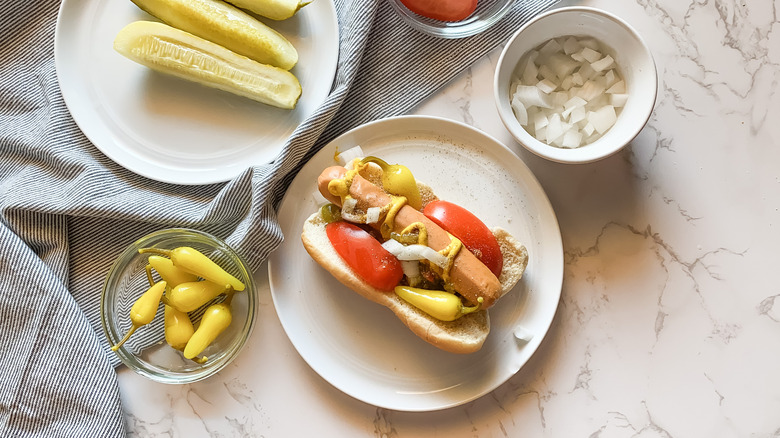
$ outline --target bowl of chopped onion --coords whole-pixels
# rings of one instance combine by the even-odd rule
[[[499,115],[506,128],[519,143],[531,152],[553,161],[565,163],[588,163],[610,156],[629,144],[645,126],[654,108],[657,90],[657,73],[652,53],[636,30],[620,18],[605,11],[588,7],[566,7],[552,10],[535,18],[517,31],[506,44],[499,59],[494,78],[494,95]]]

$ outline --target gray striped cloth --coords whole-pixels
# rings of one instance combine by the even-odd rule
[[[384,0],[336,0],[340,30],[340,60],[332,92],[324,104],[295,131],[278,157],[270,164],[251,168],[227,183],[202,186],[179,186],[152,181],[129,172],[102,155],[82,134],[68,113],[58,87],[53,56],[53,39],[59,0],[0,0],[0,189],[0,427],[1,436],[122,436],[125,431],[115,371],[118,361],[107,345],[100,323],[99,304],[101,287],[112,260],[130,243],[149,232],[168,227],[192,227],[223,237],[256,269],[283,240],[274,212],[297,169],[328,141],[348,129],[371,120],[404,113],[493,48],[505,41],[524,21],[556,2],[552,0],[521,0],[504,20],[480,36],[447,41],[419,33],[404,25]]]

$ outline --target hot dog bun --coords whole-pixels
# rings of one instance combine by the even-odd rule
[[[325,230],[326,223],[318,211],[310,216],[304,225],[301,238],[304,246],[311,257],[343,284],[367,299],[388,308],[416,335],[427,342],[445,351],[456,353],[472,353],[479,350],[485,341],[490,330],[488,311],[483,310],[465,315],[454,321],[449,322],[436,319],[419,310],[402,299],[392,292],[381,291],[370,286],[360,279],[341,258],[330,243]],[[491,229],[498,240],[504,259],[504,265],[499,278],[502,296],[511,290],[523,275],[528,259],[526,248],[506,231],[500,228]],[[418,183],[424,204],[436,199],[429,187]]]

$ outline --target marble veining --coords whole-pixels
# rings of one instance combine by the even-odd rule
[[[780,215],[780,97],[780,32],[777,3],[769,0],[639,0],[619,2],[604,0],[559,2],[560,6],[580,4],[602,8],[624,18],[644,36],[655,57],[659,76],[658,102],[649,123],[629,148],[610,158],[589,165],[567,166],[544,161],[521,148],[502,126],[492,100],[492,75],[500,51],[491,52],[414,111],[466,122],[496,137],[524,160],[542,183],[557,213],[564,244],[565,271],[562,297],[553,325],[535,356],[513,377],[490,394],[459,407],[427,413],[398,412],[366,405],[331,387],[304,362],[287,339],[273,310],[266,272],[257,272],[261,301],[259,325],[246,351],[228,368],[208,381],[180,387],[155,384],[122,369],[119,375],[129,435],[148,437],[330,436],[347,437],[582,437],[597,438],[780,437],[780,289],[776,284]]]

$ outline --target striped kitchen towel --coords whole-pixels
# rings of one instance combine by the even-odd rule
[[[340,29],[339,65],[331,93],[321,107],[293,133],[280,155],[270,164],[251,168],[227,183],[199,186],[180,186],[152,181],[129,172],[102,155],[82,134],[66,109],[58,86],[53,57],[53,37],[60,0],[0,0],[0,209],[0,431],[1,436],[122,436],[125,431],[114,366],[119,363],[108,347],[100,325],[99,304],[101,287],[112,260],[132,241],[152,231],[170,227],[192,227],[223,237],[256,268],[283,240],[274,213],[289,182],[308,157],[345,130],[371,120],[404,113],[507,38],[524,22],[556,1],[552,0],[519,1],[507,17],[482,35],[458,40],[443,40],[422,34],[404,25],[384,0],[335,0]]]

